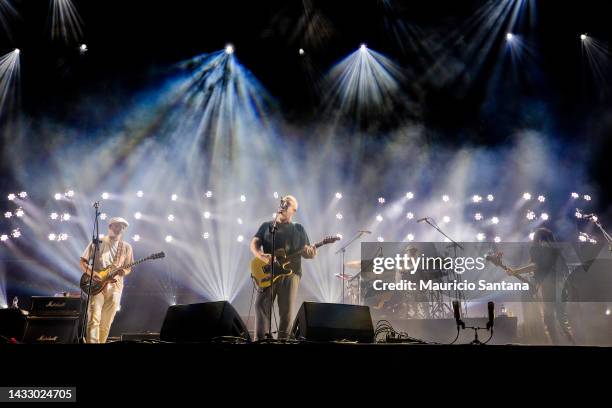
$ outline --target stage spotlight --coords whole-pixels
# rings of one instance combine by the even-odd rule
[[[237,242],[243,242],[244,238],[243,235],[239,235],[237,238]]]
[[[144,192],[142,190],[138,190],[140,191],[137,191],[136,195],[138,198],[142,198],[144,196]]]
[[[532,241],[533,241],[535,233],[533,232],[532,231],[529,235],[529,239]]]
[[[20,208],[16,210],[15,215],[20,218],[24,216],[24,210],[21,208]]]
[[[607,310],[606,308],[605,315],[608,316],[611,314],[611,310],[608,308]]]
[[[579,194],[575,192],[572,192],[571,195],[572,198],[575,199],[579,198]]]
[[[378,242],[384,242],[384,238],[382,236],[378,236],[377,239]]]
[[[8,211],[4,213],[5,218],[9,219],[13,216],[12,212]]]
[[[165,238],[165,242],[169,243],[173,241],[173,237],[171,235],[167,235]]]
[[[337,219],[339,220],[343,219],[343,217],[342,213],[337,213],[336,216]]]
[[[580,37],[581,41],[584,41],[588,39],[588,36],[585,34],[581,34]]]
[[[79,48],[79,49],[81,53],[86,53],[84,52],[88,51],[88,48],[86,44],[81,44]]]
[[[474,195],[472,198],[472,200],[474,203],[478,203],[481,202],[482,198],[482,197],[478,195]]]
[[[16,48],[15,48],[13,52],[18,55],[20,54],[20,49]]]
[[[14,231],[13,229],[11,236],[12,234],[13,238],[19,238],[21,235],[21,233],[19,229],[15,229]]]
[[[598,221],[598,217],[596,216],[592,216],[591,219],[593,222],[597,222]]]
[[[209,238],[209,234],[208,232],[204,232],[202,235],[203,239],[205,239],[205,240]]]
[[[61,221],[69,221],[71,217],[72,216],[68,213],[64,213],[61,218]]]
[[[211,198],[213,195],[212,191],[208,191],[205,193],[205,197],[207,198]]]
[[[3,242],[8,240],[9,239],[8,235],[4,234],[3,234],[1,235],[0,236],[0,241],[2,241]]]
[[[56,220],[58,217],[58,213],[54,212],[50,214],[50,218],[53,220]]]
[[[414,218],[414,214],[412,212],[408,212],[406,215],[407,220],[408,219],[412,219]]]
[[[110,196],[109,193],[105,192],[104,191],[101,195],[101,197],[103,200],[107,200],[109,197]]]
[[[546,213],[542,213],[540,217],[541,219],[545,221],[549,219],[549,215]]]
[[[482,220],[483,217],[481,213],[477,213],[474,215],[474,219],[478,221]]]
[[[539,195],[537,199],[540,202],[545,202],[546,199],[545,196],[541,195]]]
[[[48,236],[48,240],[53,241],[55,241],[57,237],[56,234],[52,233],[51,232]]]
[[[300,48],[298,52],[299,52],[299,55],[304,55],[305,53],[304,49]]]
[[[225,47],[225,53],[229,55],[233,54],[234,52],[234,46],[231,44],[227,44]]]
[[[483,233],[478,233],[476,237],[478,241],[483,241],[486,237],[487,236]]]
[[[376,217],[376,219],[378,222],[382,222],[383,220],[383,216],[380,214],[379,213]]]
[[[169,214],[167,218],[169,222],[173,222],[175,220],[175,216],[173,214]]]
[[[360,50],[363,52],[367,51],[367,45],[364,43],[363,42],[360,46]]]
[[[340,192],[336,192],[335,196],[337,199],[341,199],[343,197],[341,193]]]
[[[243,220],[241,218],[237,218],[237,222],[240,226],[241,225],[243,224]]]
[[[514,39],[514,35],[511,33],[507,33],[506,36],[506,40],[510,42],[511,41]]]
[[[523,199],[526,200],[530,200],[531,198],[531,194],[527,192],[526,191],[523,195]]]
[[[336,236],[337,237],[340,239],[344,238],[343,237],[343,235],[339,233],[337,233]]]
[[[575,217],[579,219],[582,219],[583,215],[580,211],[576,211],[575,213]]]
[[[449,223],[451,220],[449,216],[444,216],[443,218],[443,222],[445,223]]]
[[[178,199],[178,195],[176,194],[172,194],[171,196],[171,200],[173,201],[177,201]]]
[[[73,198],[74,196],[74,191],[72,190],[68,190],[65,194],[65,196],[69,198]]]
[[[589,195],[584,195],[583,197],[585,201],[591,201],[591,196]]]
[[[597,244],[597,241],[595,239],[591,238],[590,237],[589,242],[592,244]]]
[[[207,211],[203,213],[203,215],[205,219],[209,219],[211,215],[211,213]]]
[[[488,194],[487,196],[487,200],[490,202],[494,201],[494,195],[492,194]]]
[[[414,239],[414,235],[410,233],[406,235],[406,237],[408,241],[413,241]]]
[[[100,219],[102,220],[106,220],[107,218],[107,214],[105,213],[101,213],[100,215]]]
[[[16,197],[16,195],[12,193],[7,196],[7,197],[9,201],[14,201],[14,200]]]
[[[55,201],[56,200],[60,200],[62,198],[62,194],[58,193],[57,192],[54,196]]]
[[[532,220],[535,219],[536,216],[534,212],[532,211],[528,211],[526,215],[526,217],[528,220]]]
[[[379,197],[378,199],[378,203],[380,204],[384,204],[386,200],[385,199],[384,197]]]
[[[245,195],[241,195],[240,197],[240,201],[242,202],[246,202],[246,197]]]
[[[20,198],[24,199],[28,197],[28,193],[25,191],[23,191],[18,194]]]
[[[447,195],[443,195],[442,198],[442,199],[444,202],[448,202],[450,199],[451,198]]]
[[[499,243],[501,242],[501,238],[499,236],[495,236],[497,237],[494,237],[494,241],[495,243]]]
[[[409,200],[413,199],[414,197],[414,196],[413,192],[407,192],[406,194],[406,198]]]
[[[578,238],[580,242],[586,242],[588,238],[586,237],[588,236],[586,236],[581,233],[580,234]]]
[[[279,196],[278,192],[274,192],[273,195],[274,198],[277,199],[279,198]]]
[[[139,242],[140,240],[140,236],[137,234],[135,234],[132,238],[134,242]]]
[[[494,224],[498,224],[499,222],[499,218],[497,217],[492,217],[491,222]]]

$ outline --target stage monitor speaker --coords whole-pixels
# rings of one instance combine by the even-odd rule
[[[24,312],[19,309],[9,308],[11,309],[0,309],[0,337],[0,343],[12,339],[20,341],[23,337],[26,320]]]
[[[27,319],[23,341],[24,343],[43,344],[69,344],[77,342],[77,336],[79,316],[51,317],[47,317],[29,316]]]
[[[177,305],[169,307],[160,332],[161,341],[180,342],[201,342],[213,340],[222,336],[240,337],[250,342],[249,333],[244,323],[232,305],[226,301],[181,305]]]
[[[293,326],[292,333],[296,339],[305,339],[309,341],[340,341],[344,340],[355,341],[362,343],[372,343],[374,339],[374,331],[369,307],[357,305],[325,303],[304,302],[299,310]]]

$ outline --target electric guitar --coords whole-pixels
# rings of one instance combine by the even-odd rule
[[[490,252],[485,255],[485,259],[495,265],[502,268],[507,272],[509,271],[509,267],[503,263],[503,253],[499,251],[495,252]],[[538,287],[536,283],[531,279],[529,279],[519,274],[510,274],[508,275],[514,277],[522,282],[529,284],[529,291],[532,298],[537,298],[538,294]]]
[[[164,258],[166,254],[163,252],[159,252],[125,265],[118,267],[114,265],[111,265],[101,270],[95,271],[102,277],[99,279],[94,277],[91,287],[91,295],[96,295],[103,291],[107,285],[113,281],[113,280],[122,269],[126,269],[148,260]],[[89,293],[89,288],[91,277],[89,273],[84,273],[80,280],[80,288],[85,294]]]
[[[272,269],[271,264],[263,261],[258,258],[253,258],[251,262],[251,276],[256,285],[260,290],[269,287],[272,283],[277,281],[279,278],[291,275],[293,271],[290,266],[291,262],[301,257],[304,251],[303,248],[293,253],[288,255],[287,255],[284,249],[279,249],[275,251],[275,258],[274,277],[272,277]],[[313,245],[317,248],[337,241],[341,238],[337,236],[330,236]]]

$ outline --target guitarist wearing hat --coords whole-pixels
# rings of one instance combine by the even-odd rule
[[[131,268],[121,269],[113,279],[100,293],[91,296],[88,314],[86,343],[105,343],[107,339],[111,326],[120,303],[123,286],[123,277],[131,272]],[[94,280],[102,278],[98,272],[112,265],[118,266],[134,263],[132,246],[122,239],[124,230],[129,226],[128,222],[119,216],[109,220],[108,235],[101,239],[95,261],[93,270]],[[91,241],[80,258],[80,266],[84,274],[91,274],[90,260],[94,250]]]
[[[291,262],[292,273],[277,280],[271,285],[257,292],[255,307],[256,321],[256,333],[258,341],[264,339],[269,332],[270,316],[270,302],[275,301],[270,297],[278,298],[279,317],[278,338],[283,339],[289,337],[289,327],[293,314],[294,304],[296,300],[301,276],[301,258],[311,259],[316,256],[317,250],[315,245],[311,245],[307,233],[301,224],[292,222],[292,219],[298,208],[298,203],[295,197],[288,195],[281,200],[282,208],[277,215],[277,229],[275,243],[276,250],[284,250],[287,254],[301,251],[301,255]],[[272,222],[265,222],[260,227],[250,243],[250,249],[253,255],[261,261],[269,264],[271,259],[272,245],[272,236],[270,230]]]

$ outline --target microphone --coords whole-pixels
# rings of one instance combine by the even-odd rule
[[[453,299],[452,303],[454,315],[455,320],[458,327],[461,326],[463,330],[464,328],[465,330],[465,323],[461,320],[459,304],[459,301]]]
[[[597,217],[596,214],[592,213],[591,214],[587,214],[582,216],[583,219],[592,219]]]
[[[486,329],[489,330],[491,330],[493,328],[494,324],[494,303],[491,301],[489,301],[488,304],[488,321],[486,325]]]
[[[416,222],[418,223],[426,221],[430,218],[429,217],[426,217],[418,219],[417,220]]]
[[[97,201],[93,203],[92,207],[98,209],[99,207],[99,201]]]

